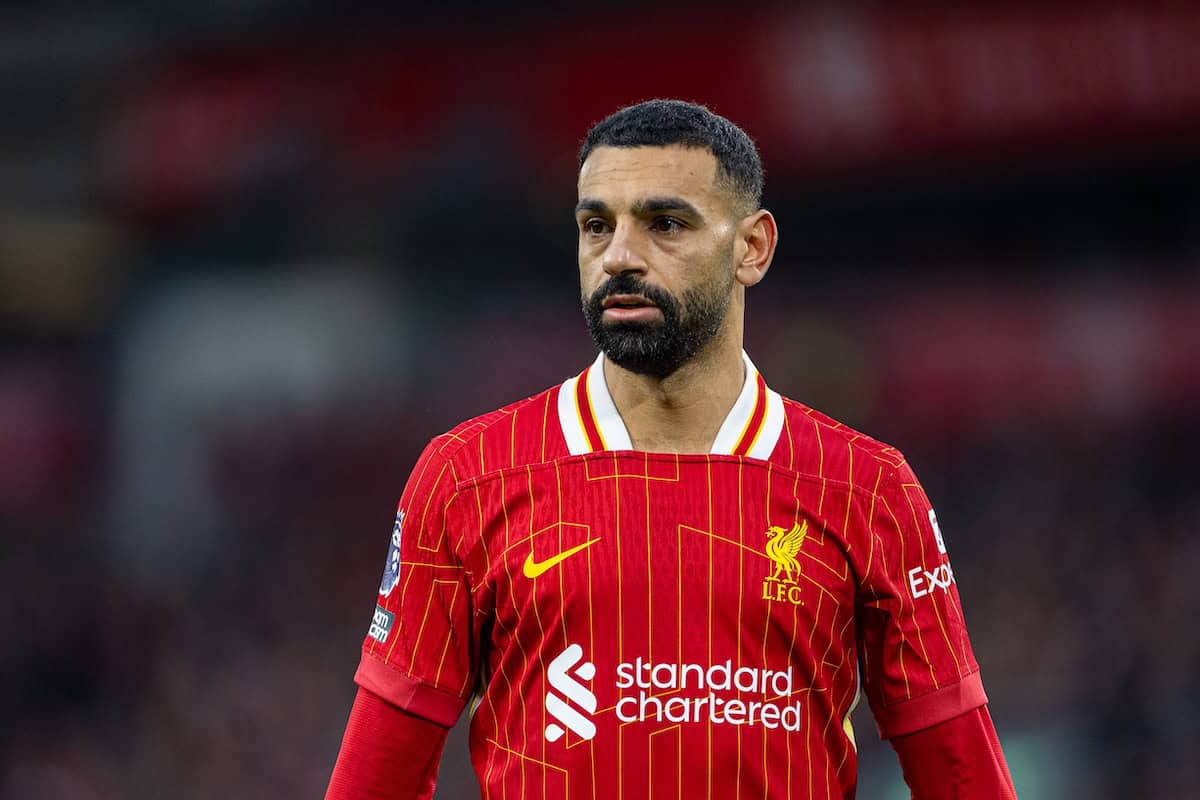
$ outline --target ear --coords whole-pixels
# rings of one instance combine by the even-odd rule
[[[742,285],[748,287],[756,284],[763,279],[772,261],[778,241],[778,231],[773,215],[764,208],[741,220],[738,230],[741,246],[736,249],[742,256],[735,266],[735,278]]]

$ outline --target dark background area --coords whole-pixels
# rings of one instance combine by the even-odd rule
[[[576,374],[593,355],[579,312],[573,217],[575,150],[588,126],[624,103],[665,95],[704,102],[745,127],[760,144],[782,242],[767,282],[748,296],[747,349],[774,388],[904,450],[939,512],[996,721],[1022,798],[1191,798],[1200,795],[1200,642],[1194,576],[1200,573],[1200,505],[1195,488],[1200,426],[1200,10],[1193,3],[932,4],[676,5],[652,15],[632,2],[551,14],[456,1],[434,10],[350,10],[314,0],[198,4],[114,2],[0,4],[0,694],[0,798],[320,797],[337,751],[398,494],[424,441],[461,421]],[[863,799],[907,796],[864,705],[856,714]],[[461,736],[447,750],[439,798],[477,794]]]

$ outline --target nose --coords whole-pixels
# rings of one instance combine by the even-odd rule
[[[638,233],[637,224],[618,220],[601,260],[602,267],[607,274],[614,276],[633,272],[644,274],[649,268],[643,252],[644,243]]]

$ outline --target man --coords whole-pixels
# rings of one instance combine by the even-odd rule
[[[733,124],[702,107],[676,101],[651,101],[620,110],[591,129],[581,151],[576,214],[584,317],[602,354],[583,373],[533,397],[465,423],[429,443],[401,497],[382,585],[356,677],[359,688],[327,797],[431,797],[445,732],[471,703],[470,755],[487,798],[746,797],[854,797],[857,753],[849,716],[862,688],[916,798],[1015,798],[969,642],[945,546],[926,496],[900,453],[770,390],[742,349],[745,290],[765,277],[777,244],[776,220],[761,207],[762,167],[751,140]]]

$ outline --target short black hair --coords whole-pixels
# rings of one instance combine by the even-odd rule
[[[753,141],[740,127],[702,105],[673,99],[653,99],[622,108],[593,126],[583,142],[579,156],[580,169],[594,148],[604,146],[623,148],[678,145],[689,148],[705,148],[713,154],[718,164],[717,177],[732,189],[740,205],[752,211],[761,207],[764,178],[761,160]]]

